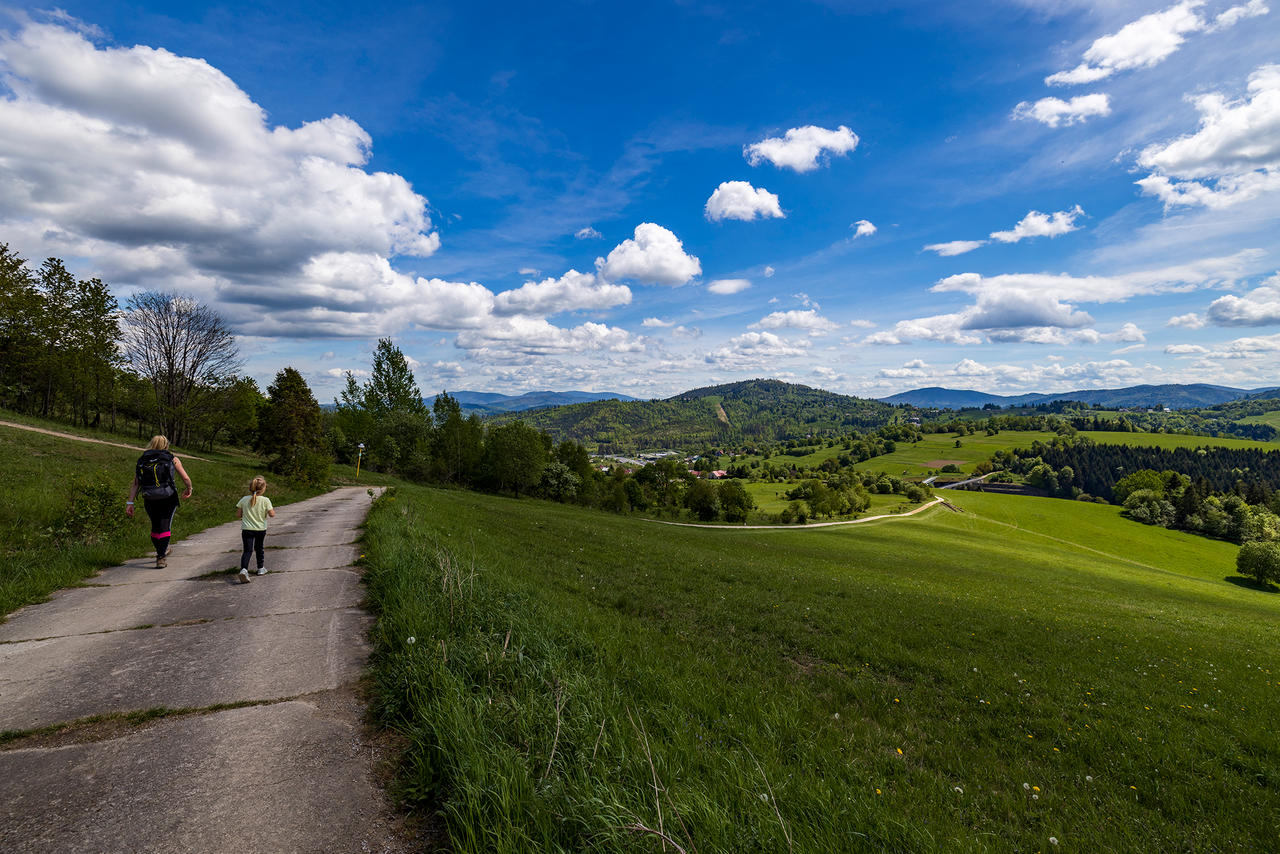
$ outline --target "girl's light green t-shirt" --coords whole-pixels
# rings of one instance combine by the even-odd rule
[[[265,496],[259,496],[256,502],[250,507],[252,496],[246,495],[238,502],[237,506],[242,512],[242,530],[253,530],[266,531],[267,525],[268,511],[274,509],[270,499]]]

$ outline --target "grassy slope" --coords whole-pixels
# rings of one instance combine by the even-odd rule
[[[1273,411],[1238,419],[1236,423],[1247,424],[1265,424],[1280,430],[1280,411]]]
[[[1004,431],[994,436],[979,434],[960,437],[961,448],[953,447],[957,437],[952,434],[926,434],[920,443],[900,444],[895,452],[858,463],[854,467],[860,470],[882,471],[901,476],[916,477],[928,474],[931,467],[924,464],[940,460],[955,460],[963,471],[969,472],[977,462],[988,458],[998,449],[1028,448],[1035,440],[1050,441],[1055,434],[1047,432]],[[1181,447],[1215,447],[1275,449],[1275,444],[1244,439],[1148,433],[1092,431],[1079,434],[1099,444],[1122,444],[1168,448]],[[822,460],[818,455],[814,455],[795,459],[808,465]],[[824,449],[828,455],[835,449]]]
[[[920,442],[912,444],[900,443],[894,453],[880,456],[855,464],[856,469],[870,471],[884,471],[892,475],[914,477],[924,476],[940,466],[925,465],[940,460],[954,461],[965,472],[970,472],[979,461],[989,459],[996,450],[1029,447],[1035,440],[1050,441],[1056,434],[1037,431],[1004,431],[993,436],[978,434],[960,437],[950,434],[925,434]],[[957,437],[962,445],[958,448],[954,447]]]
[[[1177,434],[1089,431],[1079,434],[1088,437],[1098,444],[1113,444],[1167,448],[1188,447],[1259,448],[1266,451],[1276,450],[1275,443],[1230,437],[1214,437]]]
[[[756,512],[749,521],[754,524],[768,524],[767,515],[779,513],[792,502],[784,496],[786,492],[794,488],[796,484],[743,481],[743,484],[756,501]],[[913,510],[916,505],[909,503],[903,495],[893,494],[880,494],[872,493],[870,506],[862,515],[878,514],[888,512],[893,508],[905,506]]]
[[[1280,672],[1273,659],[1280,596],[1230,584],[1235,547],[1126,521],[1110,506],[977,494],[949,495],[968,512],[930,511],[914,520],[833,529],[757,532],[674,529],[558,505],[414,489],[378,505],[369,523],[370,594],[383,611],[376,631],[380,713],[414,740],[403,791],[424,809],[441,809],[458,851],[662,850],[643,823],[701,851],[1048,850],[1051,835],[1067,850],[1264,850],[1280,833]]]
[[[0,458],[6,461],[0,473],[0,486],[7,498],[0,506],[0,617],[25,604],[42,600],[56,589],[76,584],[101,568],[150,552],[149,523],[141,506],[132,521],[124,515],[124,504],[139,451],[43,435],[0,425]],[[199,453],[211,462],[190,459],[177,451],[194,483],[193,498],[183,502],[174,522],[174,541],[179,544],[184,536],[234,518],[234,506],[254,474],[265,473],[265,467],[253,456]],[[316,493],[270,477],[273,502],[284,504]],[[99,531],[72,530],[62,533],[77,503],[88,513],[87,525],[98,522]],[[100,507],[86,507],[86,497],[97,485],[104,497]],[[63,432],[84,433],[55,423],[23,421]]]

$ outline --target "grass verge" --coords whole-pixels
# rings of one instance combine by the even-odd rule
[[[1183,544],[1179,534],[1125,522],[1112,507],[1003,496],[957,496],[968,512],[929,511],[916,520],[831,529],[765,532],[673,529],[565,506],[406,487],[376,502],[367,526],[367,582],[375,609],[375,715],[407,740],[399,791],[412,810],[440,816],[455,851],[1009,851],[1066,850],[1265,850],[1280,834],[1280,680],[1273,653],[1280,598],[1228,584],[1235,548],[1205,540],[1191,560],[1168,560]],[[1133,529],[1130,539],[1112,543],[1119,524]]]

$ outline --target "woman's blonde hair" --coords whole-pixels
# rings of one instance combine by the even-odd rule
[[[147,450],[167,450],[169,447],[169,441],[164,435],[154,435],[147,446]]]
[[[264,476],[255,476],[250,483],[250,491],[251,495],[250,506],[254,506],[258,497],[264,493],[267,486]]]

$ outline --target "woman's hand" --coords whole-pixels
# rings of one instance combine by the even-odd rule
[[[191,497],[192,493],[192,488],[189,484],[185,491],[181,496],[183,499],[187,499]]]
[[[134,507],[133,503],[127,503],[125,511],[127,516],[131,518],[134,516]]]

